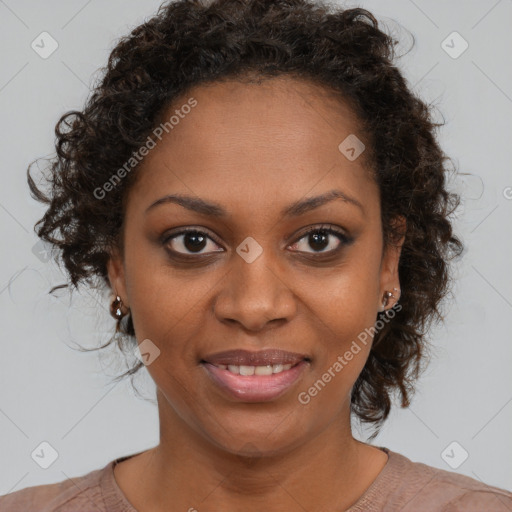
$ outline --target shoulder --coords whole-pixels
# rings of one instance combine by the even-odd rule
[[[448,503],[443,512],[479,512],[484,510],[487,512],[510,512],[512,509],[512,494],[502,489],[496,488],[488,485],[486,489],[467,491],[459,497]]]
[[[413,511],[417,512],[421,511],[466,512],[479,512],[484,510],[488,512],[510,512],[512,508],[512,495],[510,491],[486,484],[476,479],[457,473],[437,468],[418,462],[414,462],[399,453],[388,451],[390,475],[391,480],[395,480],[389,497],[389,501],[403,506],[403,512]]]
[[[56,483],[29,487],[4,495],[0,497],[0,512],[79,512],[93,509],[97,512],[103,512],[105,508],[102,499],[100,481],[102,476],[111,464],[111,462],[103,468],[92,471],[83,476],[70,478]]]

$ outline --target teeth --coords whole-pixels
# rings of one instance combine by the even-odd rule
[[[265,366],[256,366],[254,370],[254,374],[257,375],[271,375],[273,372],[273,366],[271,365],[267,365]]]
[[[239,374],[248,376],[250,375],[254,375],[255,371],[255,367],[254,366],[250,366],[240,365],[239,370]]]
[[[238,365],[226,365],[218,364],[217,367],[226,370],[226,369],[232,373],[241,375],[245,376],[258,375],[269,375],[279,373],[285,370],[289,370],[292,366],[291,364],[286,364],[284,365],[280,364],[260,366]]]

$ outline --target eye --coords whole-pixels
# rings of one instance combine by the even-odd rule
[[[322,225],[320,226],[312,226],[290,247],[295,250],[312,254],[319,254],[334,253],[343,245],[348,245],[353,240],[342,232],[329,226]],[[162,243],[172,253],[186,256],[201,255],[208,254],[214,252],[221,252],[225,249],[215,249],[221,247],[206,232],[195,229],[184,229],[179,232],[166,236]],[[308,245],[314,250],[310,252],[306,250]],[[208,241],[210,241],[212,246],[208,251]],[[337,244],[333,237],[333,236],[337,238]]]
[[[207,247],[208,247],[208,240],[211,240],[213,246],[219,247],[216,242],[204,232],[194,229],[186,229],[167,237],[163,240],[163,244],[169,247],[170,252],[186,255],[203,254],[201,251]],[[220,252],[224,249],[220,251],[210,250],[205,251],[206,253],[213,252]]]
[[[290,247],[293,249],[298,249],[299,252],[310,252],[301,248],[307,248],[307,246],[313,248],[312,254],[321,253],[321,254],[334,252],[339,249],[341,245],[348,245],[352,240],[342,232],[329,226],[322,226],[312,226],[300,237],[301,238]],[[333,239],[333,235],[337,238],[337,242]]]

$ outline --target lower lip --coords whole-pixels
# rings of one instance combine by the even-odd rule
[[[283,394],[296,383],[309,363],[304,360],[299,363],[288,370],[283,370],[282,372],[270,375],[260,375],[244,376],[235,374],[226,369],[222,369],[203,361],[202,366],[207,370],[208,374],[217,385],[231,397],[244,402],[264,402],[274,400]]]

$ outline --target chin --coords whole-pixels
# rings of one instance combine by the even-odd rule
[[[272,416],[271,420],[266,414],[266,419],[262,417],[259,421],[255,421],[254,417],[247,417],[244,421],[233,417],[231,422],[226,417],[222,418],[222,424],[212,425],[213,429],[207,435],[216,446],[227,452],[244,457],[257,457],[261,456],[270,457],[274,455],[281,455],[304,443],[304,436],[298,422],[293,420],[292,415],[287,415]]]

